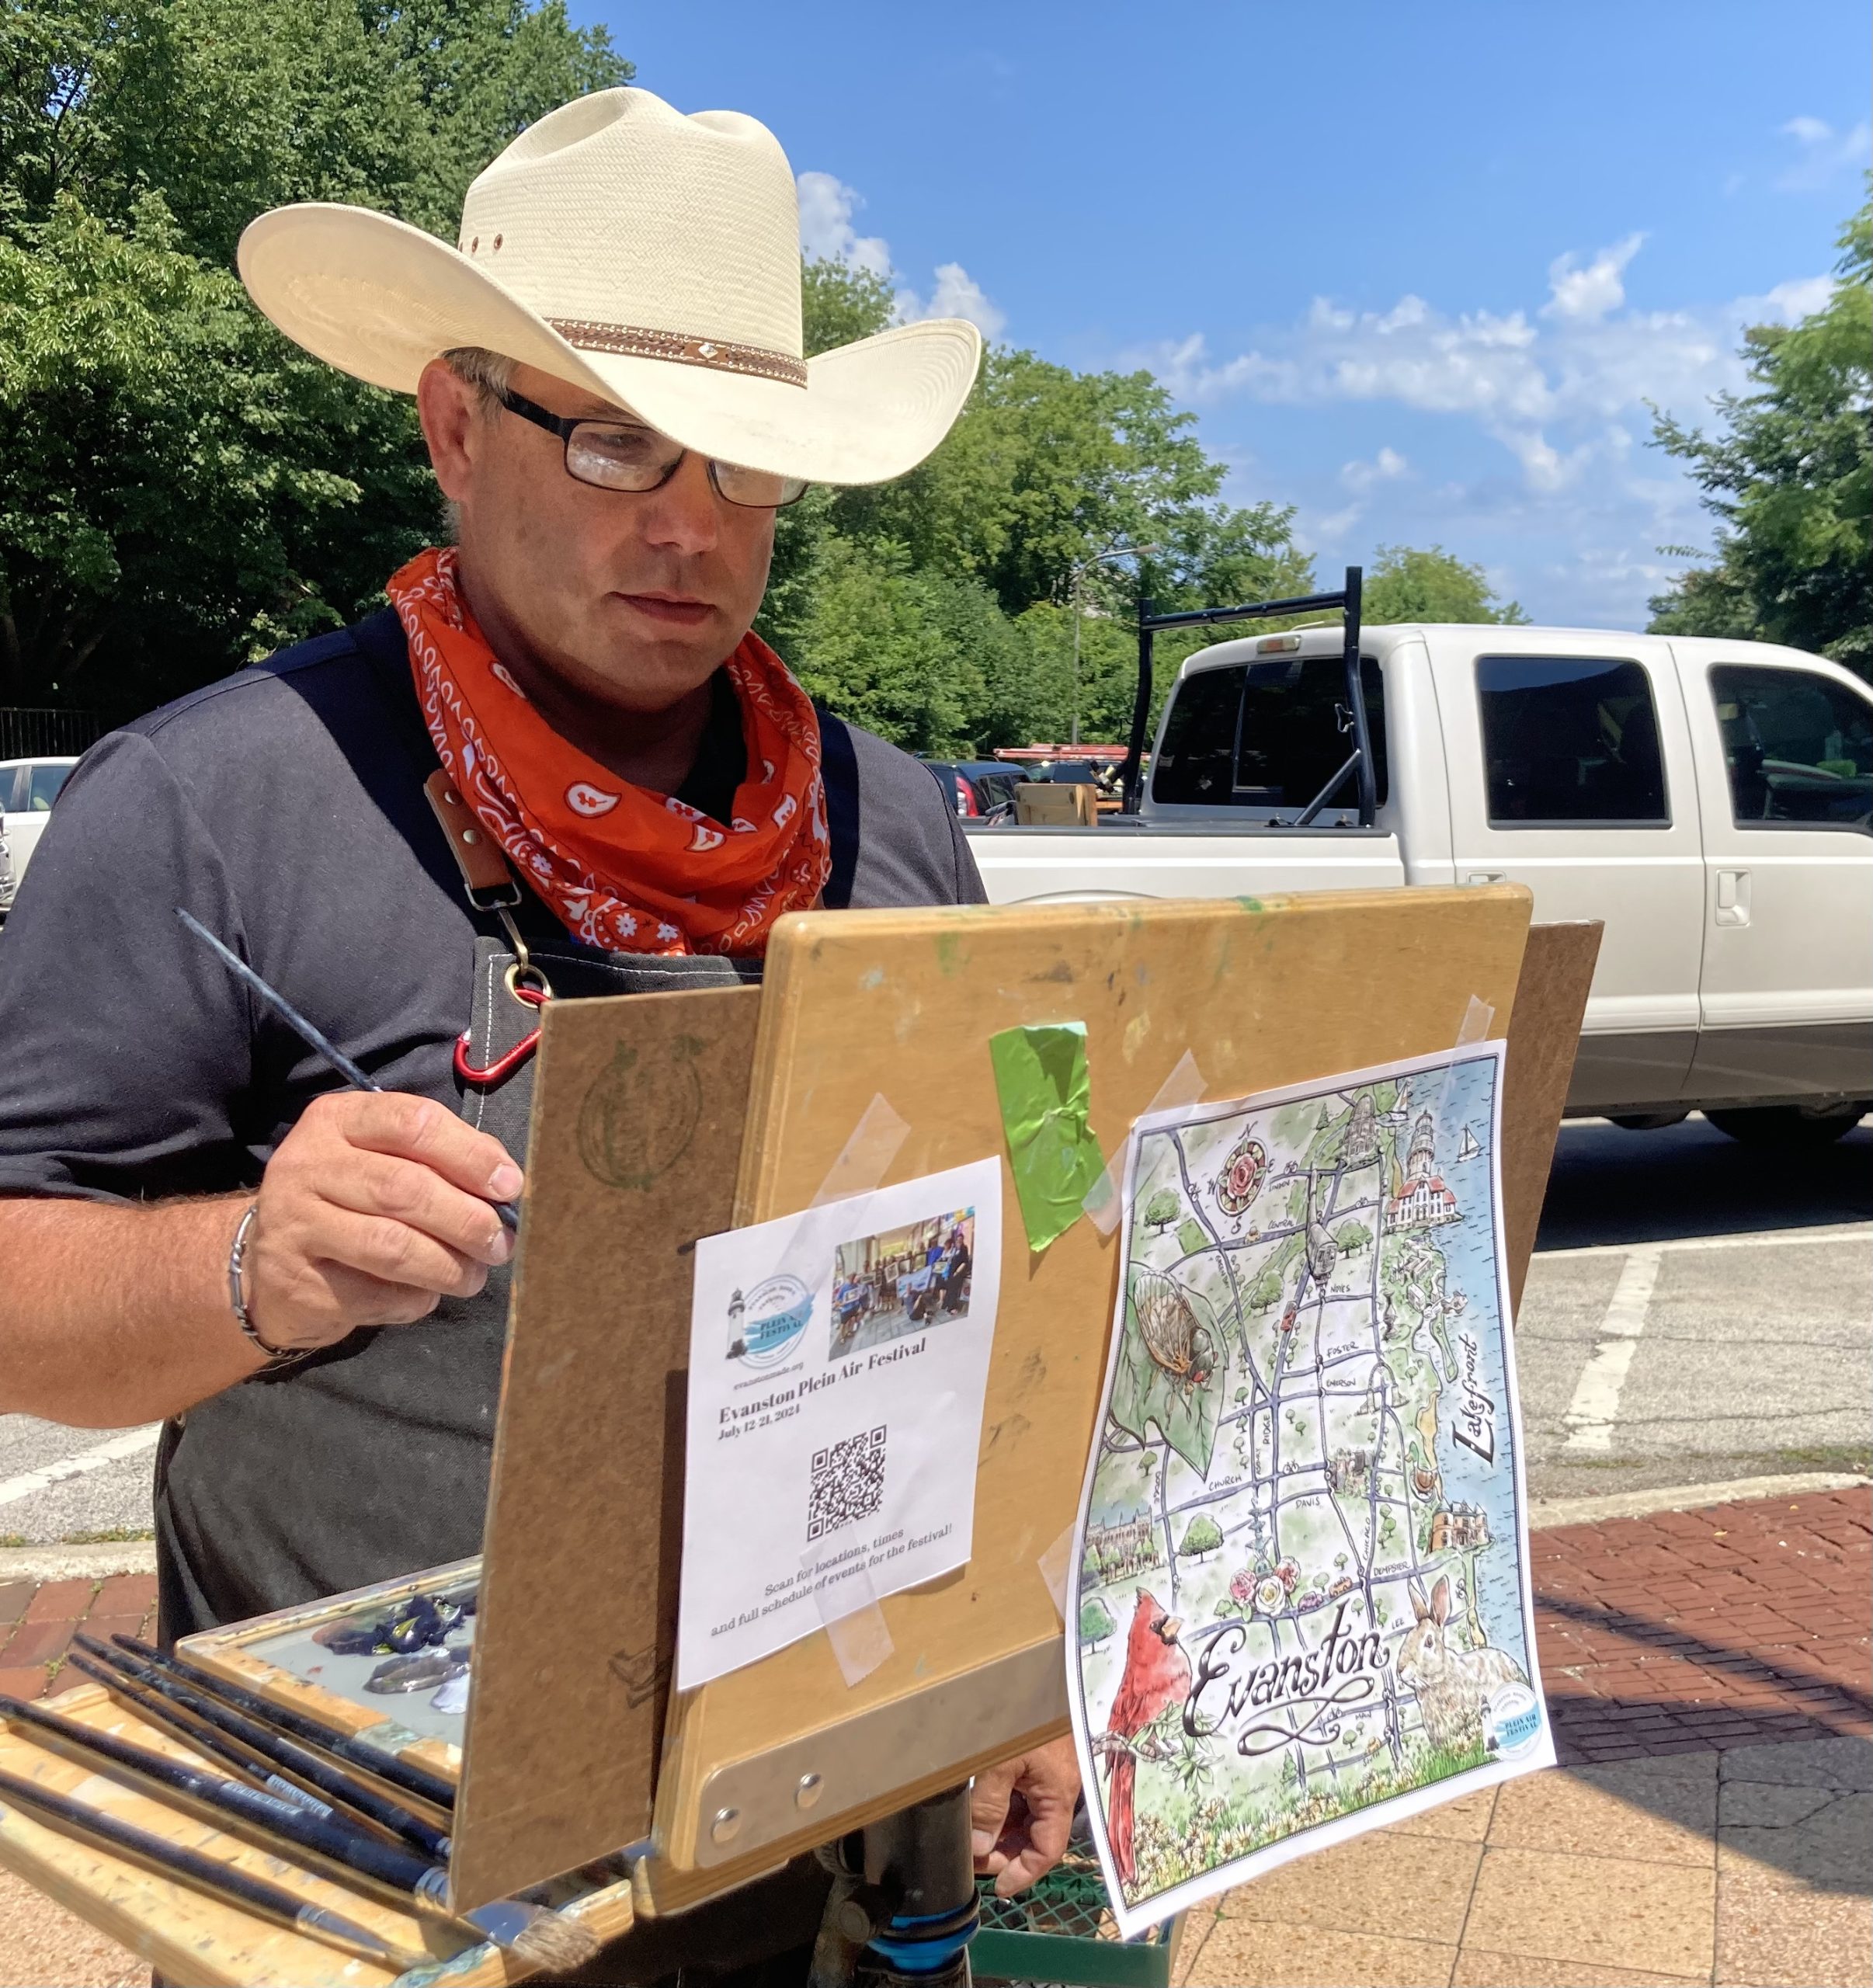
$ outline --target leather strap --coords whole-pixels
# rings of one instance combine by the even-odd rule
[[[446,771],[440,768],[426,778],[422,787],[460,871],[471,904],[482,910],[516,907],[522,901],[521,890],[502,850],[475,816]]]

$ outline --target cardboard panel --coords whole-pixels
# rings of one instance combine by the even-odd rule
[[[1502,1173],[1510,1285],[1517,1312],[1533,1249],[1565,1100],[1576,1062],[1586,999],[1604,928],[1597,921],[1534,925],[1530,930],[1507,1037]]]
[[[865,1733],[902,1732],[902,1721],[863,1719],[872,1709],[925,1696],[934,1708],[949,1680],[1059,1644],[1060,1622],[1037,1562],[1071,1524],[1096,1407],[1117,1246],[1082,1220],[1042,1256],[1028,1252],[1009,1172],[986,1039],[1010,1025],[1079,1020],[1088,1029],[1092,1126],[1110,1153],[1187,1049],[1200,1064],[1207,1096],[1221,1097],[1451,1046],[1474,996],[1494,1009],[1497,1030],[1511,1023],[1531,905],[1525,889],[1504,888],[1326,894],[1258,901],[1158,902],[809,915],[782,920],[770,946],[736,1221],[759,1221],[804,1206],[874,1094],[881,1093],[912,1128],[889,1177],[902,1180],[994,1154],[1004,1159],[1003,1291],[980,1447],[973,1559],[961,1573],[882,1604],[895,1653],[855,1687],[848,1688],[824,1635],[815,1635],[673,1701],[650,1880],[660,1908],[716,1890],[964,1772],[1001,1738],[960,1719],[946,1772],[906,1787],[902,1752],[882,1740],[866,1767],[878,1795],[848,1809],[818,1806],[787,1836],[754,1844],[708,1802],[711,1776],[822,1733],[847,1764]]]
[[[693,1242],[729,1226],[761,991],[736,987],[555,1003],[545,1010],[528,1159],[528,1184],[495,1458],[474,1667],[450,1875],[457,1904],[478,1905],[640,1840],[648,1834],[673,1642],[681,1531],[684,1402]]]

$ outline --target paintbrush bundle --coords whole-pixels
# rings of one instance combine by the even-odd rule
[[[9,1865],[177,1978],[304,1988],[340,1979],[358,1988],[415,1987],[446,1964],[452,1988],[569,1975],[631,1924],[628,1882],[592,1874],[464,1910],[451,1903],[448,1868],[464,1706],[434,1705],[439,1673],[466,1676],[477,1601],[471,1570],[457,1566],[219,1632],[170,1653],[121,1635],[107,1643],[80,1634],[68,1657],[68,1680],[86,1680],[43,1703],[0,1698],[0,1864]],[[426,1665],[425,1719],[386,1719],[381,1674],[388,1665]]]

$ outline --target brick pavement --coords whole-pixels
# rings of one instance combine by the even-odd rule
[[[1589,1764],[1764,1742],[1873,1734],[1873,1655],[1869,1648],[1869,1587],[1873,1580],[1873,1489],[1862,1488],[1568,1527],[1534,1534],[1532,1555],[1538,1649],[1562,1764]]]
[[[157,1583],[154,1576],[115,1575],[100,1581],[72,1579],[35,1585],[22,1581],[0,1584],[0,1694],[30,1701],[79,1680],[75,1675],[61,1680],[58,1675],[73,1634],[79,1628],[105,1639],[115,1632],[142,1635],[154,1626]]]

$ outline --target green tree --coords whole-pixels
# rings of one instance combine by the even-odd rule
[[[1110,1637],[1114,1632],[1116,1623],[1110,1610],[1101,1598],[1094,1596],[1082,1604],[1079,1618],[1079,1641],[1096,1650],[1102,1641]]]
[[[1498,602],[1480,566],[1466,563],[1435,544],[1428,549],[1393,546],[1378,546],[1362,589],[1362,621],[1376,625],[1408,622],[1524,624],[1529,619],[1517,602]]]
[[[1246,1302],[1252,1310],[1268,1311],[1280,1300],[1284,1288],[1279,1273],[1271,1267],[1262,1270],[1250,1285],[1246,1295]]]
[[[1143,1211],[1144,1220],[1159,1233],[1176,1219],[1182,1207],[1180,1197],[1174,1189],[1166,1187],[1159,1190],[1148,1199]]]
[[[1179,1551],[1181,1555],[1195,1559],[1200,1562],[1209,1554],[1220,1550],[1224,1542],[1221,1531],[1214,1520],[1206,1514],[1200,1514],[1192,1519],[1187,1527]]]
[[[266,207],[305,197],[371,204],[451,236],[466,179],[528,121],[579,91],[629,77],[600,30],[574,30],[558,0],[19,0],[0,17],[0,702],[89,702],[117,715],[203,682],[288,639],[350,619],[375,600],[387,574],[440,528],[440,514],[410,403],[346,379],[290,347],[251,308],[230,269],[239,229]]]
[[[1348,1221],[1334,1232],[1334,1241],[1343,1255],[1350,1256],[1365,1248],[1372,1241],[1372,1232],[1368,1225],[1356,1221]]]
[[[1096,553],[1129,543],[1160,547],[1142,575],[1114,565],[1086,569],[1082,585],[1080,736],[1121,740],[1128,732],[1136,680],[1135,600],[1139,584],[1163,603],[1200,605],[1307,589],[1312,567],[1291,542],[1291,511],[1271,504],[1239,509],[1219,500],[1223,467],[1204,453],[1191,425],[1150,374],[1076,374],[1024,351],[992,350],[955,429],[927,462],[904,479],[871,489],[813,492],[778,520],[773,580],[760,629],[828,697],[837,696],[846,663],[828,653],[834,631],[815,624],[814,596],[850,582],[855,555],[827,549],[834,540],[856,548],[858,563],[904,576],[939,574],[985,589],[1003,621],[971,611],[979,683],[936,700],[961,711],[947,734],[977,749],[1069,736],[1072,716],[1072,575]],[[809,352],[884,329],[895,308],[889,280],[834,262],[804,266],[804,326]],[[895,589],[892,654],[931,658],[945,675],[953,669],[940,634],[916,631],[926,606],[914,589]],[[1181,658],[1211,638],[1198,629],[1160,642],[1159,706]],[[900,742],[929,747],[930,726],[893,729],[885,700],[874,700],[871,718]]]
[[[1837,279],[1827,304],[1792,327],[1763,325],[1746,331],[1742,350],[1755,391],[1715,398],[1722,431],[1711,435],[1656,414],[1655,440],[1687,464],[1718,525],[1715,566],[1692,570],[1651,603],[1656,632],[1768,639],[1833,656],[1873,682],[1873,202],[1854,214],[1840,235]]]

